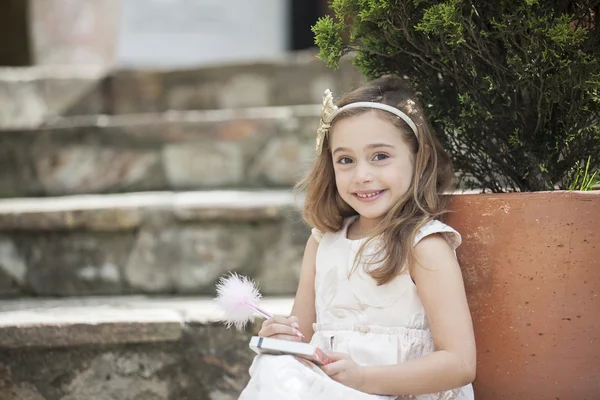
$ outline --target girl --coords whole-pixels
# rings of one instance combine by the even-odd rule
[[[385,77],[373,81],[346,95],[335,107],[329,90],[325,94],[321,122],[317,135],[317,156],[310,172],[298,186],[306,192],[303,214],[306,221],[314,228],[305,249],[298,289],[290,318],[275,317],[265,321],[258,335],[296,341],[301,336],[329,353],[336,361],[321,368],[311,367],[291,356],[262,355],[255,358],[250,370],[251,379],[240,399],[362,399],[389,398],[429,400],[473,399],[472,381],[475,375],[475,341],[461,273],[454,251],[461,241],[460,235],[450,227],[434,219],[444,214],[447,198],[439,195],[450,189],[453,175],[449,159],[435,138],[415,95],[397,78]]]

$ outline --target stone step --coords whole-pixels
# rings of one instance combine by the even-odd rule
[[[298,105],[292,106],[202,111],[174,111],[157,114],[149,114],[60,118],[50,127],[0,131],[0,197],[21,197],[93,193],[105,193],[159,190],[189,190],[217,188],[247,188],[290,187],[302,176],[314,154],[314,142],[320,114],[320,105]]]
[[[226,328],[219,322],[221,315],[210,298],[152,298],[136,296],[52,300],[0,301],[0,399],[7,399],[123,399],[141,398],[150,399],[237,399],[248,378],[248,369],[254,354],[248,347],[249,337],[258,330],[259,319],[241,332]],[[264,299],[261,305],[275,314],[289,315],[293,299],[289,298]]]
[[[256,279],[265,294],[289,295],[295,293],[304,246],[310,233],[299,213],[301,198],[296,198],[288,191],[201,191],[180,193],[159,192],[101,195],[86,195],[46,198],[0,200],[0,297],[113,295],[149,293],[154,294],[214,294],[214,282],[226,271],[236,271]]]
[[[320,103],[324,89],[329,88],[337,94],[357,86],[363,79],[347,58],[340,62],[340,69],[335,71],[326,67],[324,63],[316,58],[312,51],[291,54],[278,59],[249,63],[242,63],[186,69],[122,70],[109,71],[77,67],[48,67],[0,68],[0,104],[4,104],[0,112],[0,128],[35,127],[53,121],[54,117],[102,114],[155,113],[170,110],[224,109]]]

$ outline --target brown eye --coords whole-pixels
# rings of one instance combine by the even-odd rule
[[[348,157],[342,157],[338,159],[338,163],[343,165],[352,163],[352,159]]]
[[[374,161],[381,161],[386,159],[390,156],[384,153],[377,153],[373,158]]]

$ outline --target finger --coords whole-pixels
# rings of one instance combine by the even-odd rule
[[[290,325],[290,324],[287,319],[287,318],[280,316],[274,316],[272,317],[267,319],[262,322],[261,326],[261,330],[262,330],[273,324]]]
[[[268,325],[263,328],[259,331],[259,336],[270,337],[277,335],[283,335],[296,336],[296,329],[288,325],[284,325],[279,323],[274,323],[269,325]]]
[[[348,354],[337,352],[327,352],[327,354],[328,356],[336,361],[345,360],[349,360],[351,359]]]
[[[296,336],[297,336],[302,339],[306,339],[306,338],[303,334],[300,329],[299,323],[299,319],[297,317],[293,316],[292,316],[288,318],[288,322],[290,325],[291,326],[296,329]]]
[[[338,362],[335,362],[321,367],[321,368],[328,376],[332,377],[338,374],[343,371],[343,367],[342,363]]]
[[[270,338],[280,339],[283,340],[294,341],[299,342],[303,339],[296,335],[285,335],[279,334],[277,335],[271,336]]]
[[[299,329],[299,319],[295,316],[291,316],[287,319],[289,324],[293,327],[297,329]]]
[[[314,364],[307,360],[301,357],[297,356],[294,357],[299,361],[299,362],[312,369],[314,366]]]
[[[263,321],[263,326],[267,326],[273,324],[291,325],[287,318],[285,317],[276,315]]]

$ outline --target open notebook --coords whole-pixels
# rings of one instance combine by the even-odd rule
[[[334,361],[327,354],[315,345],[307,343],[296,342],[278,339],[253,336],[250,341],[249,347],[258,354],[291,355],[297,356],[310,361],[318,365],[325,365]]]

